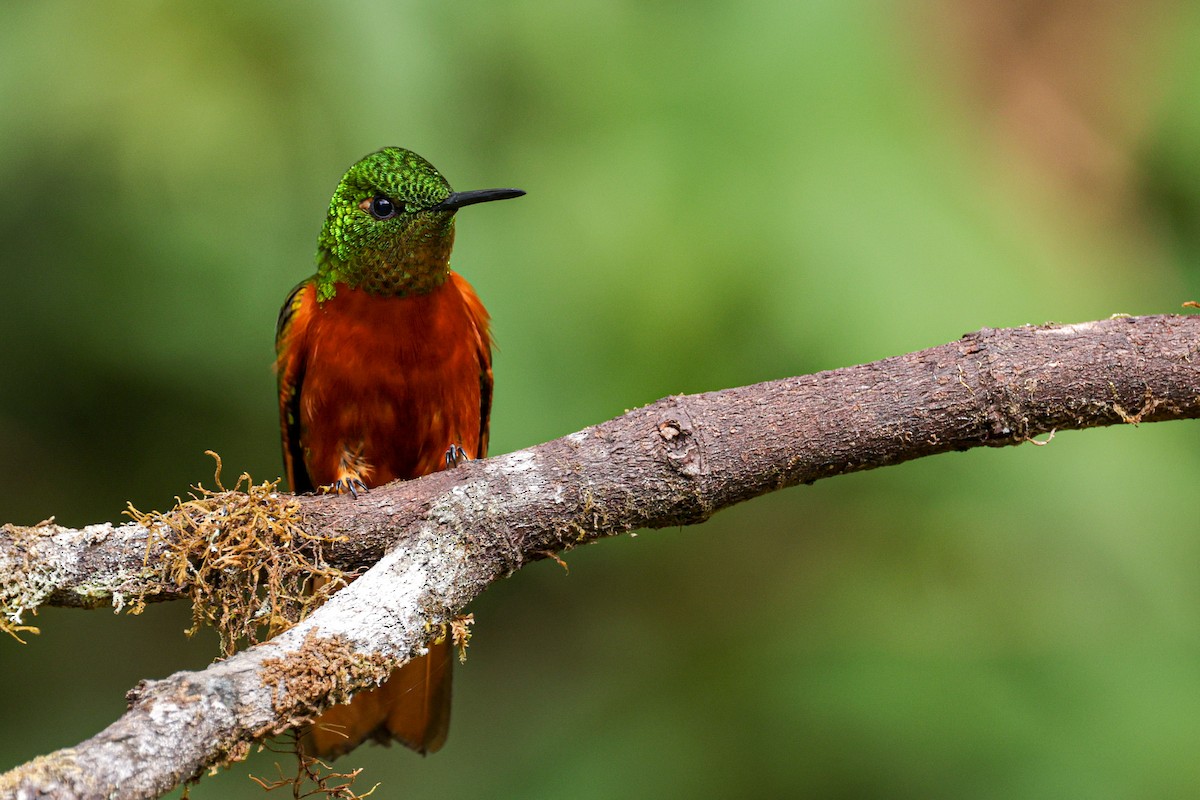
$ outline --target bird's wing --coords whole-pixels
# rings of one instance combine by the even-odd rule
[[[489,440],[490,412],[492,403],[493,383],[493,376],[491,364],[491,343],[490,336],[485,332],[480,341],[479,355],[481,371],[480,375],[481,425],[479,451],[476,458],[484,458],[487,454]]]
[[[315,281],[311,278],[296,286],[288,295],[280,311],[276,328],[276,366],[284,464],[288,485],[293,493],[312,492],[315,488],[304,464],[303,450],[300,440],[300,401],[306,358],[306,349],[301,322],[315,301]]]
[[[465,302],[468,313],[475,326],[477,354],[480,370],[480,435],[478,452],[473,457],[480,458],[486,457],[488,447],[490,414],[492,403],[493,384],[492,361],[492,340],[489,328],[489,314],[467,281],[452,270],[451,276]]]

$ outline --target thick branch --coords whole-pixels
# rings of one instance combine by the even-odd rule
[[[311,528],[349,536],[331,555],[340,566],[379,563],[299,625],[273,640],[196,673],[182,672],[131,692],[131,708],[120,720],[82,745],[41,758],[0,777],[0,797],[155,797],[220,760],[242,755],[247,743],[307,719],[322,706],[381,678],[395,662],[417,653],[431,634],[492,582],[531,561],[590,540],[637,528],[675,526],[703,521],[719,509],[779,488],[947,451],[1021,443],[1042,432],[1120,423],[1200,417],[1200,317],[1120,318],[1084,324],[980,331],[951,344],[870,364],[700,395],[672,397],[552,442],[350,498],[328,496],[303,498],[305,521]],[[88,605],[132,591],[144,577],[145,531],[136,526],[96,526],[78,531],[49,525],[32,528],[6,527],[0,541],[0,609],[13,613],[37,603]]]

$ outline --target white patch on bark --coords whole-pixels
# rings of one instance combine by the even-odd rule
[[[1062,325],[1043,329],[1038,332],[1050,335],[1074,335],[1087,333],[1095,327],[1098,323],[1094,321],[1088,322]]]
[[[487,465],[490,474],[505,473],[510,475],[531,470],[535,468],[536,455],[530,450],[521,450],[490,460]]]
[[[443,567],[430,558],[425,547],[418,545],[414,552],[391,551],[379,563],[347,588],[337,593],[325,603],[320,612],[276,639],[285,650],[298,649],[312,628],[322,637],[343,636],[361,649],[393,655],[407,655],[399,650],[399,644],[405,637],[405,633],[424,625],[417,610],[429,592],[431,579]]]
[[[486,473],[489,478],[508,478],[517,497],[512,499],[535,496],[541,493],[545,485],[543,471],[537,455],[533,450],[521,450],[488,461],[486,465]]]

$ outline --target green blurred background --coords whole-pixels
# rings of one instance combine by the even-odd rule
[[[0,286],[0,522],[119,520],[126,501],[158,509],[213,471],[204,449],[220,451],[229,473],[280,474],[271,341],[278,303],[312,268],[316,236],[332,189],[348,164],[381,145],[401,144],[427,156],[459,189],[520,185],[529,197],[462,213],[454,261],[491,309],[498,343],[492,452],[503,453],[568,433],[670,393],[715,389],[858,363],[942,343],[976,328],[1167,312],[1200,295],[1200,7],[1188,3],[970,0],[582,3],[125,3],[7,3],[0,7]],[[458,671],[453,732],[445,751],[425,760],[399,748],[365,747],[339,763],[383,784],[376,796],[572,798],[785,796],[923,798],[1162,797],[1200,794],[1200,545],[1195,534],[1200,428],[1188,422],[1060,434],[1049,447],[975,450],[793,489],[729,510],[702,527],[642,534],[569,553],[570,574],[543,562],[494,587],[472,607],[478,621],[468,664]],[[0,640],[0,769],[89,737],[117,716],[134,682],[204,665],[216,652],[212,635],[184,639],[188,608],[171,603],[138,617],[46,609],[28,646]],[[264,753],[197,786],[194,799],[261,797],[246,773],[271,776],[274,757]]]

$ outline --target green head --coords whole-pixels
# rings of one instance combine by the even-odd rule
[[[429,291],[446,281],[454,232],[455,210],[469,204],[522,196],[525,192],[515,189],[496,189],[456,193],[429,162],[409,150],[390,146],[365,157],[350,168],[336,188],[318,243],[318,298],[323,301],[333,296],[338,282],[379,295],[402,295]]]

